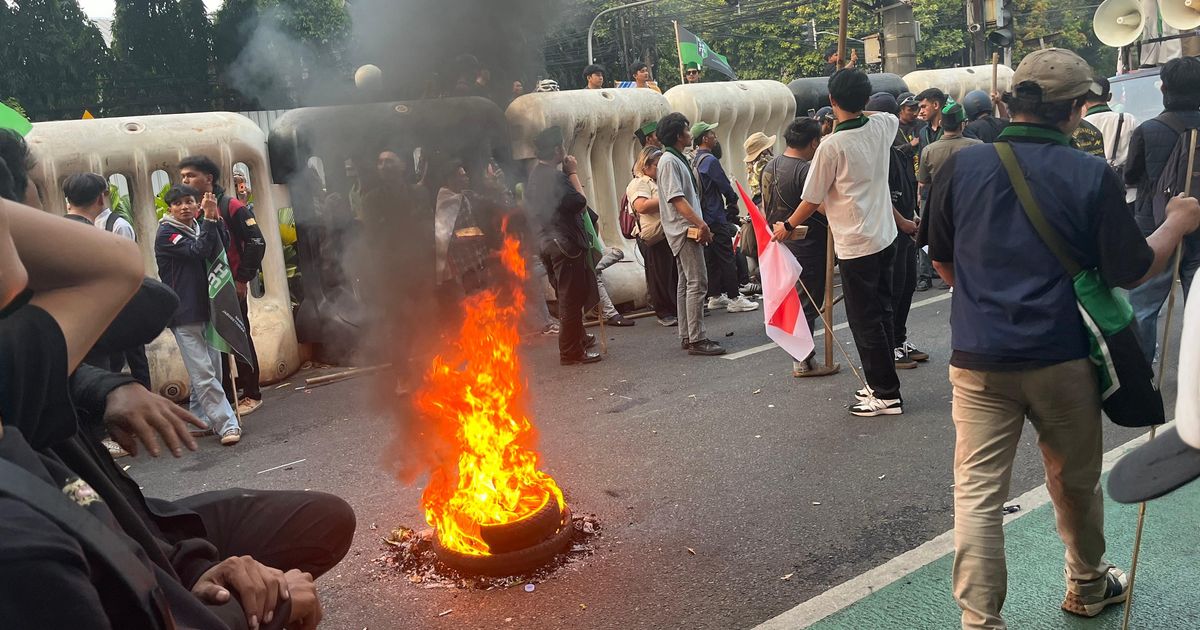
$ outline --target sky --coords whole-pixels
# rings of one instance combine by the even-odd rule
[[[95,18],[112,18],[114,11],[114,0],[79,0],[79,4],[86,15]],[[222,0],[204,0],[206,6],[209,12],[216,11],[224,1]]]

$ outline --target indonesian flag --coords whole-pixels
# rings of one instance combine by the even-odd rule
[[[763,292],[763,311],[767,335],[797,361],[805,360],[816,347],[804,316],[801,302],[796,287],[802,269],[795,257],[783,244],[772,240],[772,233],[764,216],[740,184],[735,184],[746,206],[754,228],[758,247],[758,260]]]

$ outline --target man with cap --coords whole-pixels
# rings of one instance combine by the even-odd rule
[[[701,82],[701,73],[699,65],[695,62],[689,62],[684,65],[684,78],[686,84],[697,84]]]
[[[992,100],[988,93],[981,90],[973,90],[964,96],[961,104],[967,117],[968,122],[963,129],[962,135],[968,138],[974,138],[986,143],[991,143],[995,141],[1005,126],[1005,122],[993,115],[994,107]]]
[[[603,89],[606,75],[606,70],[602,65],[596,64],[590,64],[583,70],[583,77],[586,83],[585,89],[596,90]]]
[[[583,214],[587,211],[587,202],[577,171],[577,159],[566,154],[562,129],[556,126],[539,133],[533,141],[537,161],[531,169],[525,191],[527,207],[540,226],[540,244],[542,261],[550,276],[556,292],[561,327],[559,337],[560,362],[563,366],[599,362],[602,356],[587,349],[595,343],[595,338],[584,333],[583,313],[593,308],[599,301],[597,282],[590,254],[591,240],[586,231]]]
[[[1104,158],[1119,174],[1123,172],[1129,153],[1129,149],[1135,129],[1138,125],[1137,119],[1130,114],[1123,112],[1114,112],[1109,106],[1112,96],[1110,82],[1106,77],[1096,76],[1095,81],[1100,93],[1089,92],[1084,120],[1095,126],[1103,136]],[[1126,187],[1126,203],[1131,204],[1135,201],[1137,193],[1136,187]]]
[[[637,138],[641,147],[652,146],[662,149],[663,145],[659,140],[656,133],[658,122],[657,120],[647,122],[634,132],[635,137]]]
[[[965,147],[938,168],[929,196],[929,252],[940,274],[955,288],[951,313],[952,347],[950,378],[953,388],[952,414],[956,432],[954,471],[955,557],[953,567],[953,593],[962,611],[963,628],[1005,628],[1001,612],[1007,589],[1002,507],[1009,492],[1014,461],[1026,416],[1036,429],[1060,536],[1066,547],[1066,594],[1062,609],[1089,618],[1127,597],[1127,576],[1106,561],[1100,476],[1102,461],[1101,394],[1071,279],[1026,215],[1012,178],[1027,186],[1045,221],[1084,268],[1097,268],[1107,286],[1133,288],[1166,267],[1180,238],[1200,226],[1200,206],[1195,199],[1176,198],[1169,204],[1165,225],[1145,239],[1124,204],[1124,185],[1107,164],[1070,148],[1070,137],[1082,117],[1084,103],[1095,82],[1089,65],[1073,52],[1052,47],[1026,55],[1012,78],[1013,92],[1003,96],[1013,120],[994,144]],[[1011,150],[1017,163],[1011,178],[999,152]]]
[[[745,159],[748,181],[750,185],[752,198],[756,204],[760,204],[762,199],[761,176],[766,166],[774,156],[772,148],[776,144],[777,136],[767,136],[762,132],[755,132],[748,137],[744,144]]]
[[[712,310],[723,307],[730,313],[753,311],[759,307],[758,303],[741,295],[739,290],[738,271],[733,248],[733,242],[738,230],[735,224],[739,217],[738,201],[739,197],[730,182],[720,162],[722,155],[722,147],[715,132],[718,125],[700,121],[692,126],[691,133],[696,150],[691,162],[698,177],[701,211],[705,222],[713,231],[713,244],[704,250],[708,280],[708,308]]]

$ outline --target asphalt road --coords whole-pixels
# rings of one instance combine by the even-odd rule
[[[559,367],[553,338],[532,338],[524,351],[545,469],[556,478],[576,513],[596,513],[604,525],[593,556],[554,575],[530,593],[519,587],[492,591],[422,588],[371,561],[382,553],[381,535],[395,525],[423,526],[418,505],[421,485],[398,482],[386,449],[394,433],[390,419],[370,407],[372,379],[348,381],[305,392],[294,390],[306,374],[289,379],[293,386],[266,389],[267,405],[246,420],[242,444],[224,449],[212,439],[182,460],[123,460],[149,496],[172,498],[230,486],[270,489],[312,489],[336,493],[354,505],[359,523],[353,548],[343,562],[320,581],[328,628],[748,628],[930,539],[952,527],[952,428],[947,376],[949,299],[913,310],[909,338],[933,357],[918,369],[901,372],[906,409],[902,417],[856,419],[845,411],[858,384],[848,369],[828,378],[799,380],[790,376],[790,359],[778,348],[732,360],[689,356],[679,349],[676,332],[643,318],[635,328],[610,329],[607,360],[593,366]],[[707,320],[709,335],[736,352],[765,344],[762,313],[731,314],[719,312]],[[1014,497],[1044,482],[1034,433],[1027,426],[1012,483]],[[1106,423],[1106,450],[1138,434]],[[848,329],[836,335],[856,359]],[[916,294],[918,302],[940,295],[934,291]]]

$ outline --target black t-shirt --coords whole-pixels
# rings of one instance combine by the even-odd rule
[[[763,197],[768,225],[784,221],[791,215],[800,204],[805,181],[812,162],[786,155],[780,155],[772,159],[764,169],[762,177]],[[804,240],[825,242],[827,229],[824,217],[819,212],[814,214],[800,225],[808,226],[808,233]]]

